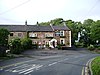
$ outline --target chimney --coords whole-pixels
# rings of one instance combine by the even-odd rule
[[[37,21],[36,25],[39,26],[39,22]]]
[[[26,19],[25,24],[27,27],[27,21]]]

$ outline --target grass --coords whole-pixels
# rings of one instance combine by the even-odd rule
[[[91,66],[93,73],[93,75],[100,75],[100,56],[99,56],[95,58],[92,63]]]

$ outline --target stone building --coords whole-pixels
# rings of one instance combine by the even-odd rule
[[[46,26],[34,25],[27,25],[27,22],[25,22],[25,25],[0,25],[0,28],[4,28],[10,31],[9,39],[12,39],[16,37],[21,38],[23,38],[27,36],[30,38],[31,38],[33,44],[37,44],[41,46],[47,46],[47,45],[52,48],[54,48],[59,44],[63,45],[61,46],[71,47],[71,30],[66,26],[56,26],[50,25]]]

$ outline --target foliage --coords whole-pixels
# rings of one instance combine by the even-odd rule
[[[100,50],[100,46],[96,49]]]
[[[20,54],[22,50],[21,48],[22,48],[21,44],[21,40],[19,38],[15,38],[15,39],[10,40],[9,45],[10,52],[14,54]]]
[[[88,50],[92,50],[91,51],[95,49],[94,45],[90,45],[89,47],[88,45]]]
[[[0,31],[0,45],[3,46],[7,46],[8,44],[8,39],[9,31],[6,29],[1,28]]]
[[[97,40],[99,41],[98,44],[100,41],[100,20],[99,20],[95,22],[93,26],[92,24],[91,31],[91,38],[94,42],[95,44]]]
[[[91,66],[93,73],[93,75],[100,75],[100,56],[99,56],[95,58],[92,62]]]
[[[98,44],[100,43],[100,35],[99,37],[100,33],[100,20],[95,21],[91,19],[86,19],[86,21],[85,19],[83,23],[79,22],[76,22],[72,20],[66,20],[64,21],[67,26],[68,26],[71,31],[72,35],[71,33],[72,45],[75,45],[75,40],[78,40],[80,42],[82,42],[80,43],[85,45],[83,46],[87,46],[86,47],[90,45],[91,44],[95,45],[97,40],[99,41]],[[44,25],[42,24],[46,25],[50,25],[51,24],[56,26],[57,24],[57,26],[61,25],[65,25],[62,23],[63,19],[61,18],[58,18],[54,19],[48,22],[40,23],[40,25]],[[80,33],[80,39],[78,39],[78,33]]]
[[[0,46],[0,57],[6,56],[6,48],[2,46]]]
[[[46,26],[51,25],[49,24],[56,25],[63,25],[62,20],[64,19],[60,18],[55,18],[57,19],[50,20],[52,21],[44,22],[39,23],[39,25]]]
[[[6,51],[8,44],[8,39],[9,31],[6,29],[1,28],[0,31],[0,56],[6,56]]]
[[[83,42],[76,42],[75,45],[77,47],[84,47],[85,46]]]
[[[21,44],[24,50],[31,49],[32,47],[32,40],[29,38],[25,38],[21,40]]]

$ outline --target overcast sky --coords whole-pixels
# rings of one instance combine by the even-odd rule
[[[63,18],[64,20],[68,20],[70,19],[74,21],[84,21],[82,20],[87,19],[89,18],[95,20],[100,20],[100,0],[0,0],[0,24],[24,24],[24,23],[27,19],[29,25],[30,24],[36,24],[37,20],[39,22],[46,22],[52,20],[56,18]]]

